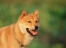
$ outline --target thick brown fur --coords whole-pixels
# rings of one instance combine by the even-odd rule
[[[29,44],[33,38],[33,36],[32,36],[26,31],[25,30],[26,27],[28,27],[32,29],[34,29],[34,25],[35,27],[37,25],[38,27],[38,23],[34,23],[35,20],[38,20],[38,15],[39,11],[37,10],[30,14],[28,14],[26,10],[24,10],[18,19],[18,21],[14,24],[10,25],[0,28],[0,48],[19,48],[21,43],[23,45],[25,46]],[[26,22],[29,20],[31,20],[32,23],[30,24]],[[18,24],[22,24],[22,26],[20,25]],[[22,29],[19,28],[23,27],[22,28]]]

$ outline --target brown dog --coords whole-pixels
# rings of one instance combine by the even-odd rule
[[[38,21],[39,19],[38,18],[39,10],[37,10],[30,14],[29,15],[25,9],[20,16],[17,22],[17,23],[7,26],[0,28],[0,48],[20,48],[21,45],[25,46],[29,44],[34,37],[33,36],[37,34],[38,26]]]

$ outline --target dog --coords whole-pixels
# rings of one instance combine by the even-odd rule
[[[38,32],[36,31],[38,31],[39,23],[39,10],[38,9],[32,13],[27,13],[26,9],[25,11],[24,9],[23,11],[19,17],[17,22],[13,24],[3,27],[0,28],[0,48],[20,48],[21,46],[24,47],[28,45],[32,40],[34,37],[35,36],[36,36]]]

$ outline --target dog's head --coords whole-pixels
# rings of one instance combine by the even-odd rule
[[[32,35],[37,35],[38,28],[39,24],[39,10],[37,10],[30,14],[29,15],[25,9],[20,16],[19,19],[19,27],[22,33],[26,33],[27,32]]]

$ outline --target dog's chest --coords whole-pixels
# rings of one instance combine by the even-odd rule
[[[27,33],[24,40],[24,45],[27,45],[32,41],[33,37],[31,35]]]

